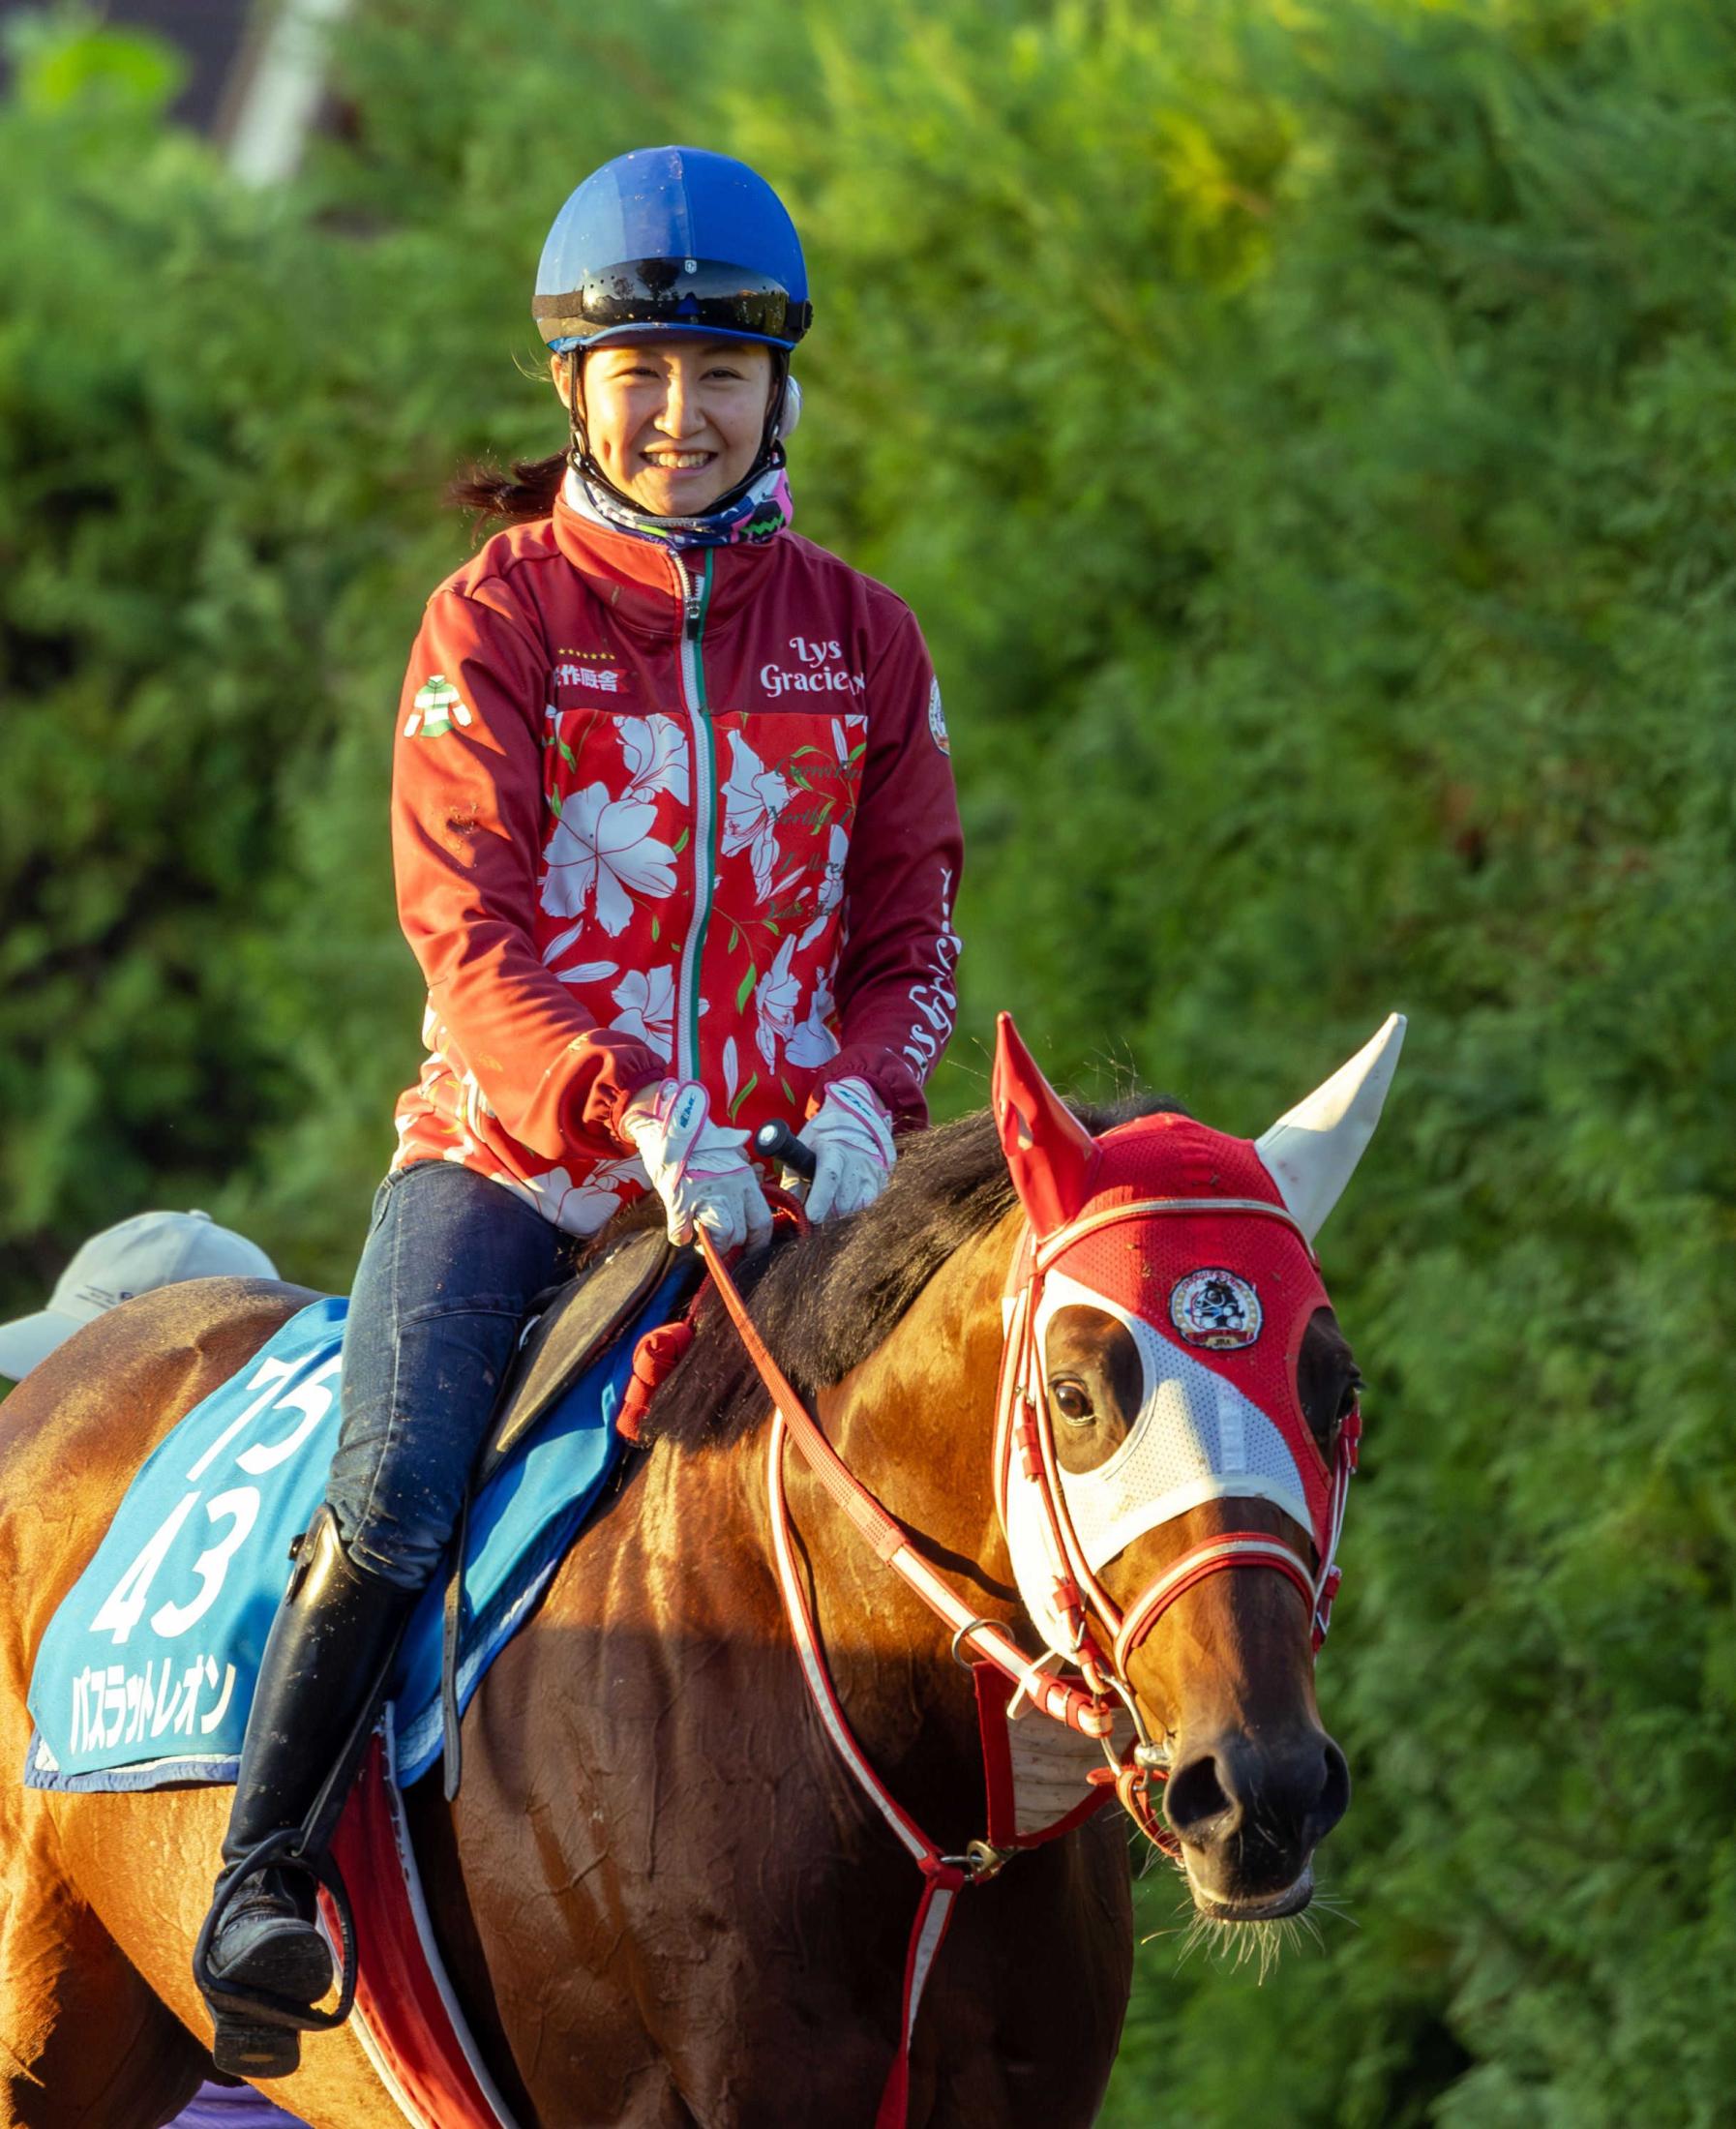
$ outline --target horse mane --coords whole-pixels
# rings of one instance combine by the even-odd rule
[[[733,1273],[753,1319],[793,1386],[806,1396],[840,1381],[883,1344],[932,1277],[958,1248],[992,1228],[1014,1208],[1015,1196],[991,1114],[987,1110],[900,1139],[895,1170],[879,1199],[863,1212],[797,1236],[781,1224],[771,1243],[744,1256]],[[646,1439],[664,1437],[693,1445],[730,1439],[764,1414],[767,1394],[723,1307],[707,1286],[695,1320],[695,1340],[647,1414]],[[1182,1112],[1173,1100],[1136,1094],[1108,1105],[1070,1104],[1093,1135],[1147,1114]],[[653,1198],[606,1229],[601,1241],[660,1213]]]

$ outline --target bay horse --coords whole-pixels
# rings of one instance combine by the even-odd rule
[[[438,1940],[496,2084],[524,2129],[872,2123],[894,2054],[917,1874],[826,1738],[793,1649],[767,1539],[769,1397],[718,1307],[651,1408],[651,1435],[465,1713],[463,1790],[449,1807],[428,1779],[407,1799]],[[234,1373],[311,1294],[284,1284],[220,1278],[158,1290],[110,1310],[40,1365],[7,1402],[0,1429],[0,1586],[6,1593],[0,1700],[0,2124],[20,2129],[154,2129],[210,2074],[209,2019],[189,1968],[230,1799],[221,1787],[99,1796],[24,1789],[27,1681],[45,1624],[91,1556],[137,1463],[183,1414]],[[1092,1210],[1091,1162],[1185,1119],[1151,1101],[1068,1113],[1023,1059],[988,1113],[908,1139],[884,1195],[864,1213],[766,1249],[738,1272],[758,1327],[853,1470],[892,1512],[976,1616],[1032,1631],[992,1479],[1009,1270],[1053,1214],[1110,1220],[1132,1263],[1174,1228]],[[1152,1766],[1169,1764],[1162,1834],[1209,1921],[1250,1928],[1306,1904],[1312,1852],[1349,1800],[1343,1758],[1319,1723],[1312,1681],[1316,1603],[1290,1571],[1185,1575],[1126,1657],[1123,1685]],[[1133,1942],[1128,1823],[1111,1807],[968,1889],[931,1978],[911,2043],[908,2121],[979,2129],[1089,2123],[1103,2098],[1130,1992]],[[972,1681],[943,1621],[876,1558],[805,1468],[790,1464],[789,1514],[837,1697],[876,1772],[912,1815],[961,1853],[983,1827],[983,1772]],[[1075,1302],[1052,1311],[1042,1366],[1063,1469],[1113,1472],[1138,1428],[1141,1368],[1126,1314]],[[1372,1126],[1392,1065],[1371,1048],[1264,1139],[1267,1228],[1301,1230],[1278,1281],[1310,1263],[1308,1194],[1330,1206]],[[1300,1560],[1324,1583],[1320,1535],[1250,1486],[1212,1493],[1152,1524],[1102,1568],[1105,1584],[1136,1606],[1177,1563],[1262,1544]],[[264,2088],[318,2129],[380,2129],[399,2120],[348,2027],[307,2038],[297,2074]],[[1272,1331],[1322,1468],[1356,1401],[1356,1364],[1326,1305]],[[1200,1147],[1257,1151],[1193,1124],[1169,1133],[1198,1190]],[[1208,1318],[1238,1302],[1213,1257]]]

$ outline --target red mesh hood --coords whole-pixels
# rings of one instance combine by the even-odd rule
[[[1137,1320],[1147,1379],[1145,1403],[1125,1442],[1108,1465],[1064,1484],[1077,1519],[1089,1521],[1085,1504],[1115,1479],[1123,1497],[1131,1490],[1135,1461],[1157,1493],[1181,1487],[1188,1469],[1203,1464],[1233,1495],[1239,1471],[1250,1479],[1249,1492],[1302,1494],[1317,1548],[1324,1558],[1330,1536],[1331,1480],[1297,1395],[1297,1368],[1303,1337],[1315,1310],[1331,1305],[1318,1270],[1251,1142],[1221,1134],[1184,1117],[1162,1114],[1118,1127],[1100,1138],[1092,1191],[1079,1219],[1149,1199],[1225,1200],[1225,1210],[1160,1213],[1112,1223],[1070,1244],[1048,1263],[1049,1277],[1101,1298],[1113,1314]],[[1240,1396],[1208,1395],[1201,1369]],[[1270,1424],[1283,1446],[1240,1407],[1242,1399]],[[1054,1302],[1089,1298],[1051,1284]],[[1174,1437],[1171,1451],[1158,1454],[1153,1432]],[[1272,1206],[1278,1218],[1244,1209],[1247,1201]]]

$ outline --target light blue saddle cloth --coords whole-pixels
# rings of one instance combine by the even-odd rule
[[[264,1640],[288,1579],[290,1544],[318,1510],[338,1438],[340,1347],[347,1301],[326,1298],[291,1317],[238,1375],[190,1411],[138,1470],[91,1563],[55,1613],[40,1649],[27,1699],[35,1726],[24,1774],[27,1786],[65,1789],[143,1789],[189,1782],[233,1782]],[[460,1702],[466,1705],[489,1664],[533,1606],[609,1478],[620,1444],[614,1424],[639,1331],[665,1320],[682,1276],[678,1272],[536,1426],[471,1505],[466,1546],[466,1618],[459,1668]],[[392,1689],[399,1780],[407,1784],[438,1759],[442,1582],[435,1582],[411,1619]]]

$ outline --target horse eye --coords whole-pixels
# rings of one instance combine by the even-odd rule
[[[1091,1400],[1081,1384],[1071,1380],[1063,1380],[1051,1383],[1050,1390],[1055,1406],[1069,1424],[1079,1425],[1089,1424],[1094,1416]]]
[[[1358,1407],[1362,1391],[1364,1386],[1361,1378],[1356,1376],[1347,1383],[1339,1400],[1336,1417],[1339,1423],[1346,1421]]]

